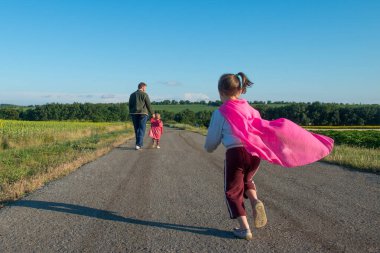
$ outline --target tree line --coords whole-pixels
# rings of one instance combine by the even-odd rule
[[[358,105],[327,103],[314,102],[312,103],[289,103],[285,104],[267,103],[258,104],[251,103],[261,114],[262,118],[269,120],[280,118],[287,118],[301,125],[329,125],[333,126],[344,125],[350,126],[355,125],[380,125],[380,105]],[[95,104],[89,103],[81,103],[65,104],[53,103],[51,104],[39,105],[32,107],[0,107],[0,119],[29,120],[34,121],[51,120],[107,122],[116,121],[125,121],[129,120],[128,103]],[[186,109],[177,113],[165,110],[159,111],[164,122],[172,121],[194,125],[208,127],[212,113],[211,110],[207,110],[196,112]],[[221,104],[220,100],[213,102],[209,102],[204,106],[217,106]]]
[[[50,103],[52,104],[39,105],[32,107],[25,108],[21,107],[15,108],[0,108],[0,118],[5,119],[39,121],[47,121],[51,120],[58,121],[82,121],[105,122],[111,122],[124,121],[128,120],[129,115],[128,104],[126,103],[100,104],[102,103],[95,104],[89,103],[78,103],[68,104]]]
[[[300,125],[331,126],[343,126],[380,125],[380,105],[347,105],[315,102],[313,103],[294,103],[278,106],[273,106],[269,104],[253,104],[252,106],[259,111],[263,119],[272,120],[280,118],[287,118]],[[208,127],[211,116],[211,111],[206,111],[194,112],[187,109],[179,113],[175,114],[171,112],[163,111],[161,113],[163,119],[169,120],[173,120],[177,122]]]
[[[268,105],[269,104],[253,106],[260,111],[262,118],[270,120],[281,118],[287,118],[301,125],[330,126],[345,126],[359,125],[357,126],[366,125],[380,125],[380,105],[376,104],[370,105],[356,105],[344,104],[326,103],[314,102],[312,103],[293,103],[286,105],[277,107]]]

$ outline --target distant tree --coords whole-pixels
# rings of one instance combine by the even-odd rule
[[[211,111],[205,110],[204,111],[200,111],[195,114],[196,122],[197,125],[202,126],[208,127],[209,125],[212,113]]]
[[[2,106],[5,108],[0,109],[0,119],[17,120],[21,119],[20,118],[20,115],[22,111],[18,109],[8,108],[8,106]]]
[[[175,113],[171,111],[161,110],[156,110],[155,112],[160,114],[161,116],[161,120],[162,118],[163,122],[173,121],[175,118]]]
[[[218,106],[222,105],[222,102],[219,100],[215,100],[217,101],[209,101],[208,104],[210,106]]]
[[[71,120],[92,121],[96,122],[103,121],[124,121],[128,119],[128,107],[126,103],[110,104],[94,104],[88,103],[82,104],[78,103],[70,104],[60,104],[55,103],[38,106],[25,111],[20,114],[20,118],[24,120]]]
[[[195,115],[194,111],[188,110],[190,109],[186,109],[180,112],[175,115],[174,120],[180,123],[189,124],[193,125],[195,121]]]

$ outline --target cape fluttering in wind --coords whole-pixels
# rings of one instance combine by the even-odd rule
[[[242,142],[248,152],[272,163],[280,165],[284,167],[294,167],[309,164],[319,160],[328,155],[333,149],[334,140],[326,136],[312,133],[306,130],[288,119],[282,118],[270,121],[262,119],[259,112],[250,106],[246,100],[242,99],[229,100],[222,104],[219,109],[223,116],[230,124],[233,132]]]

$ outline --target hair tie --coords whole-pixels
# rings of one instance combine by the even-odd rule
[[[239,74],[235,74],[235,75],[237,78],[239,82],[239,87],[242,87],[242,82],[241,78]]]

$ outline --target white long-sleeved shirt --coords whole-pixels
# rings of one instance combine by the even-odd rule
[[[215,110],[212,115],[209,126],[205,144],[204,147],[207,152],[213,152],[218,146],[221,142],[227,149],[235,147],[241,147],[243,146],[242,142],[238,138],[233,135],[231,127],[229,123],[222,115],[219,110]]]

